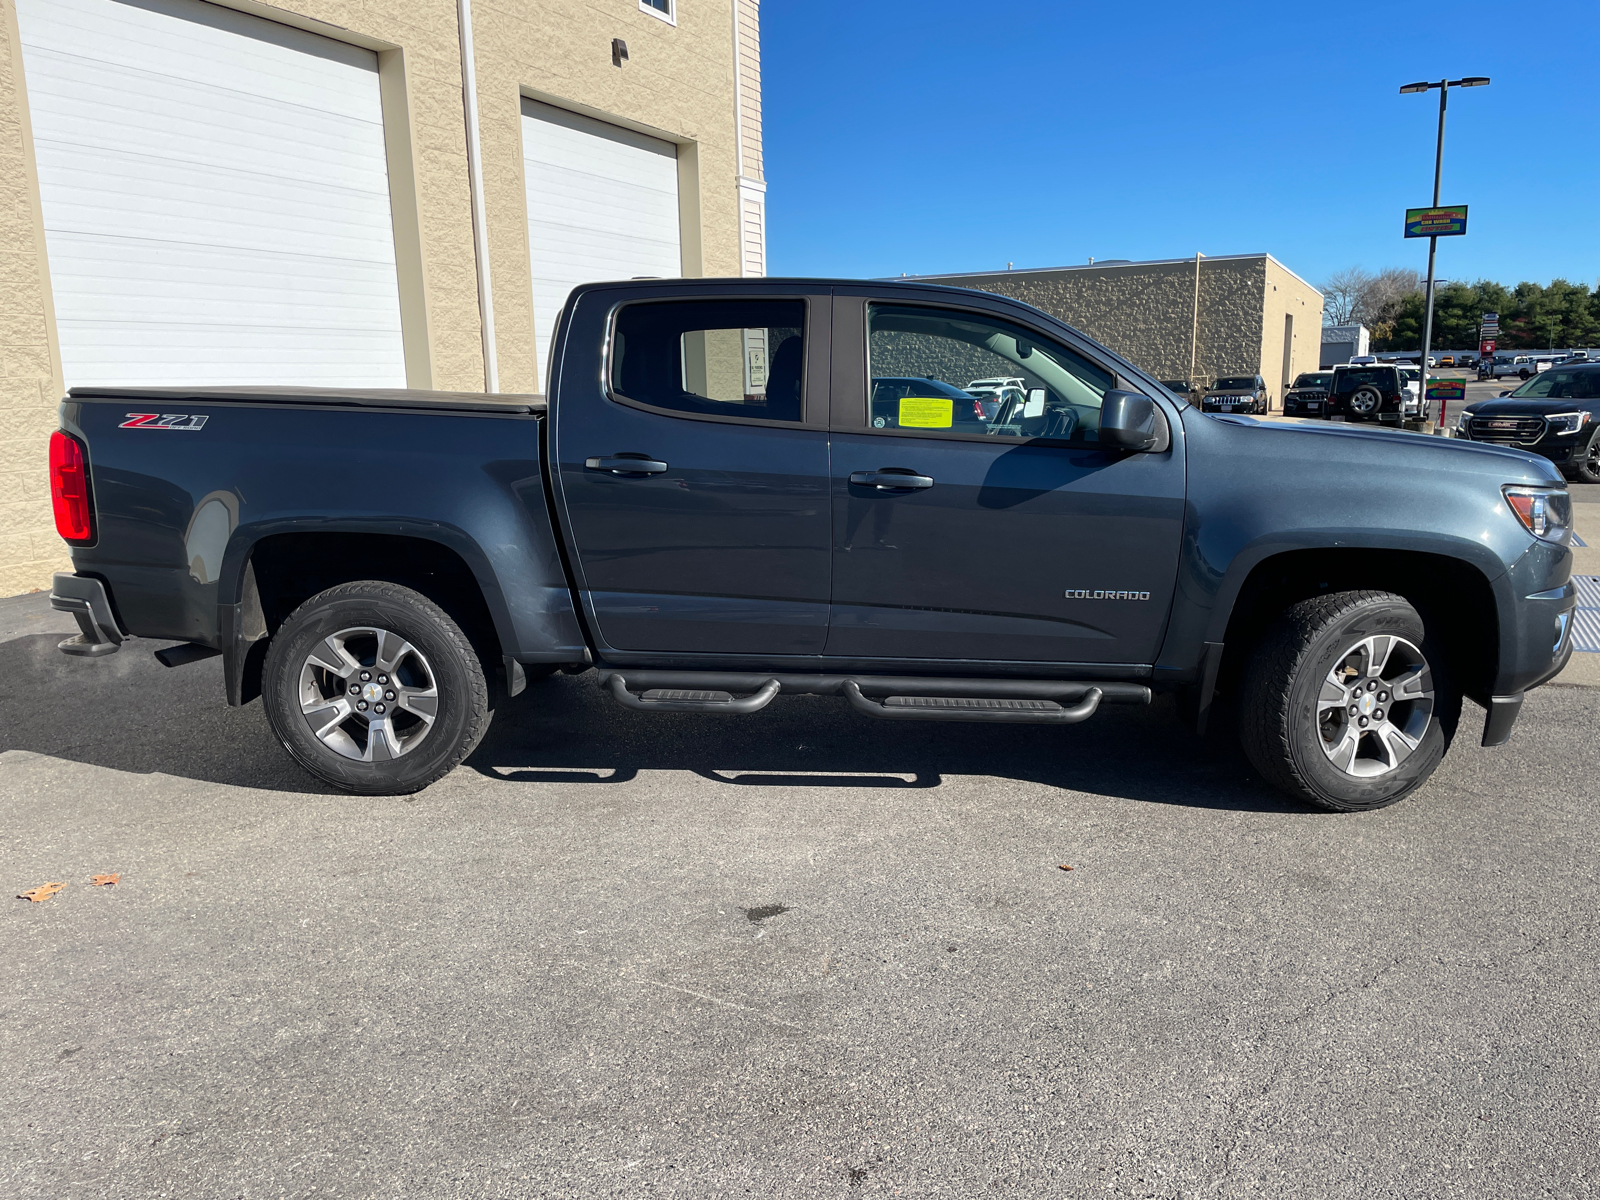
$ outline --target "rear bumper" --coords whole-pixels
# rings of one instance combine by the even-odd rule
[[[66,572],[54,574],[50,600],[53,609],[73,614],[81,633],[58,644],[60,651],[74,656],[95,657],[115,653],[127,636],[117,621],[104,583],[98,578]]]

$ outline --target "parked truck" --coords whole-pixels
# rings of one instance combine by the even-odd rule
[[[257,700],[285,749],[312,775],[352,793],[410,793],[450,772],[482,738],[493,706],[555,671],[587,673],[617,702],[638,713],[756,714],[785,692],[835,696],[868,719],[1067,725],[1168,692],[1197,729],[1225,710],[1263,777],[1293,796],[1336,811],[1376,808],[1405,796],[1429,778],[1455,732],[1464,695],[1487,709],[1483,743],[1505,742],[1527,691],[1559,672],[1571,650],[1570,503],[1551,463],[1515,449],[1350,427],[1206,414],[1116,354],[1040,311],[993,294],[923,284],[741,279],[593,284],[573,291],[554,330],[548,396],[299,388],[73,388],[51,451],[57,521],[76,570],[56,576],[52,601],[81,625],[63,652],[99,657],[151,638],[167,666],[220,654],[228,703]],[[935,383],[990,377],[1024,380],[992,416],[976,413]],[[876,388],[881,378],[930,380],[926,388]]]

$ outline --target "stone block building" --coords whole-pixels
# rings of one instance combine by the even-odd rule
[[[64,389],[77,384],[301,384],[542,392],[550,330],[567,291],[579,281],[640,276],[734,276],[766,273],[758,0],[0,0],[0,494],[0,596],[43,587],[67,559],[52,522],[45,451]]]
[[[1297,374],[1319,368],[1322,293],[1265,253],[991,272],[915,276],[920,280],[985,290],[1019,299],[1071,324],[1163,380],[1191,380],[1203,386],[1221,376],[1262,374],[1276,403]]]

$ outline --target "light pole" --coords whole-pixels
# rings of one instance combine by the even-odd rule
[[[1489,77],[1466,77],[1453,81],[1447,79],[1436,82],[1417,82],[1400,87],[1400,94],[1424,93],[1437,88],[1440,92],[1433,205],[1436,209],[1440,204],[1443,145],[1447,96],[1449,88],[1486,86],[1490,83]],[[1422,378],[1425,392],[1431,343],[1435,286],[1434,271],[1437,237],[1430,235],[1426,290],[1426,310],[1421,359]]]

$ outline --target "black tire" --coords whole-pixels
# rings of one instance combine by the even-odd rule
[[[390,582],[364,581],[335,586],[309,599],[292,612],[272,638],[263,666],[262,693],[268,724],[292,757],[309,772],[341,790],[368,795],[408,794],[422,789],[454,769],[480,741],[489,724],[488,691],[482,667],[468,639],[446,613],[423,595]],[[382,640],[378,631],[402,640],[409,653],[395,650],[392,682],[378,658],[386,646],[398,648],[403,642]],[[370,709],[365,699],[346,700],[347,686],[361,689],[376,688]],[[319,735],[305,706],[314,704],[317,723],[328,727]],[[319,666],[324,661],[337,661],[348,675]],[[347,718],[337,722],[338,706],[346,705]],[[329,647],[336,644],[345,651],[338,659]],[[356,703],[368,712],[358,714],[350,706]]]
[[[1590,436],[1587,446],[1575,450],[1572,460],[1566,472],[1568,478],[1574,481],[1592,484],[1600,483],[1600,427]]]
[[[1242,682],[1239,718],[1241,740],[1247,757],[1267,781],[1286,793],[1318,807],[1337,812],[1368,811],[1395,803],[1422,785],[1438,766],[1454,733],[1462,703],[1441,644],[1429,634],[1416,610],[1399,595],[1376,591],[1350,591],[1312,598],[1293,605],[1273,624],[1251,655]],[[1336,674],[1347,688],[1365,681],[1376,685],[1361,698],[1360,705],[1378,704],[1386,677],[1398,680],[1418,698],[1404,700],[1396,690],[1392,708],[1371,707],[1368,716],[1347,715],[1343,700],[1330,707],[1324,689]],[[1382,649],[1389,673],[1347,675],[1350,664],[1361,659],[1363,645]],[[1414,735],[1415,747],[1400,756],[1391,729],[1398,733],[1401,750]],[[1347,769],[1335,764],[1335,756],[1351,745]]]

